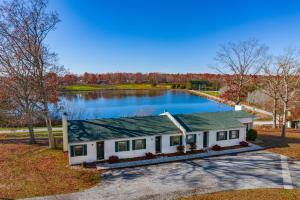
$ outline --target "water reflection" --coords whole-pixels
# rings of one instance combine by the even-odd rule
[[[61,93],[61,97],[69,101],[80,98],[80,99],[89,100],[95,100],[100,98],[107,99],[117,98],[118,99],[126,98],[132,96],[139,98],[143,97],[147,97],[162,96],[167,91],[163,90],[104,90],[100,91],[85,92],[75,93]]]
[[[220,104],[210,100],[196,96],[184,91],[162,90],[104,90],[102,91],[74,93],[62,93],[60,97],[60,107],[64,111],[68,113],[70,119],[85,119],[102,118],[123,117],[138,116],[157,115],[166,110],[174,114],[200,112],[209,112],[231,110],[232,108],[223,104]],[[53,113],[58,117],[62,113],[54,110]]]

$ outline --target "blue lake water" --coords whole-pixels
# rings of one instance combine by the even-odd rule
[[[166,110],[173,114],[182,114],[198,112],[211,112],[232,110],[232,107],[209,100],[184,91],[168,90],[104,90],[104,91],[73,93],[65,93],[61,94],[60,99],[61,105],[68,114],[71,119],[84,119],[107,118],[154,115],[158,115]]]

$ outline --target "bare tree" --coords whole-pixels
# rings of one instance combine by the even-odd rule
[[[279,121],[278,110],[278,103],[280,99],[280,91],[281,77],[279,73],[280,69],[276,66],[274,62],[274,58],[270,57],[268,57],[265,61],[263,68],[264,75],[260,84],[258,84],[259,87],[262,92],[267,95],[272,99],[273,103],[272,107],[273,119],[273,128],[277,128],[277,122]]]
[[[49,143],[50,148],[54,148],[54,140],[52,132],[51,118],[48,105],[52,94],[47,91],[56,86],[54,85],[50,87],[47,85],[49,82],[49,73],[56,72],[61,68],[56,68],[56,55],[50,51],[45,43],[45,39],[50,32],[55,29],[56,25],[59,21],[58,14],[53,12],[49,12],[46,10],[47,6],[47,0],[32,0],[28,1],[20,0],[14,0],[16,1],[4,2],[0,9],[0,34],[3,39],[4,37],[4,42],[9,44],[12,48],[11,52],[9,52],[9,56],[16,58],[18,62],[14,65],[9,67],[13,70],[17,70],[16,67],[19,63],[23,67],[26,72],[23,76],[31,77],[31,83],[34,88],[35,96],[35,105],[36,109],[40,110],[45,120],[48,129]],[[19,78],[23,74],[18,74]]]
[[[285,140],[286,132],[286,125],[288,114],[289,108],[289,104],[299,95],[300,89],[300,64],[299,60],[298,55],[295,50],[294,50],[288,49],[285,54],[278,57],[277,56],[276,63],[276,70],[280,79],[279,97],[283,104],[282,128],[282,139]]]
[[[222,66],[217,68],[218,71],[223,74],[232,74],[228,83],[229,92],[232,99],[236,104],[240,103],[244,95],[247,88],[251,81],[251,76],[258,74],[262,67],[263,60],[264,60],[267,49],[265,45],[260,44],[257,39],[249,39],[246,41],[241,41],[236,43],[230,42],[225,45],[221,45],[219,50],[216,55],[215,60],[219,62]]]

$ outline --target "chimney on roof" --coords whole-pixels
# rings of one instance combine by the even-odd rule
[[[68,131],[67,118],[67,114],[65,111],[62,116],[62,121],[63,137],[63,151],[66,152],[68,151]]]
[[[242,105],[235,105],[235,111],[240,111],[244,110],[244,106]]]

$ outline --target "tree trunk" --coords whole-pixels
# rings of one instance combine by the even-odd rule
[[[287,102],[283,102],[284,106],[283,113],[282,124],[282,128],[281,135],[283,142],[285,142],[286,130],[287,113],[288,109]]]
[[[277,128],[277,99],[274,99],[273,102],[273,128]]]
[[[48,105],[48,104],[46,101],[44,104],[44,115],[47,128],[48,132],[49,146],[50,149],[52,149],[56,147],[55,144],[54,137],[52,131],[52,127],[51,118],[49,114]]]
[[[28,118],[27,125],[29,132],[29,139],[30,137],[29,143],[32,144],[36,144],[36,142],[34,134],[33,125],[32,120],[30,115]]]

